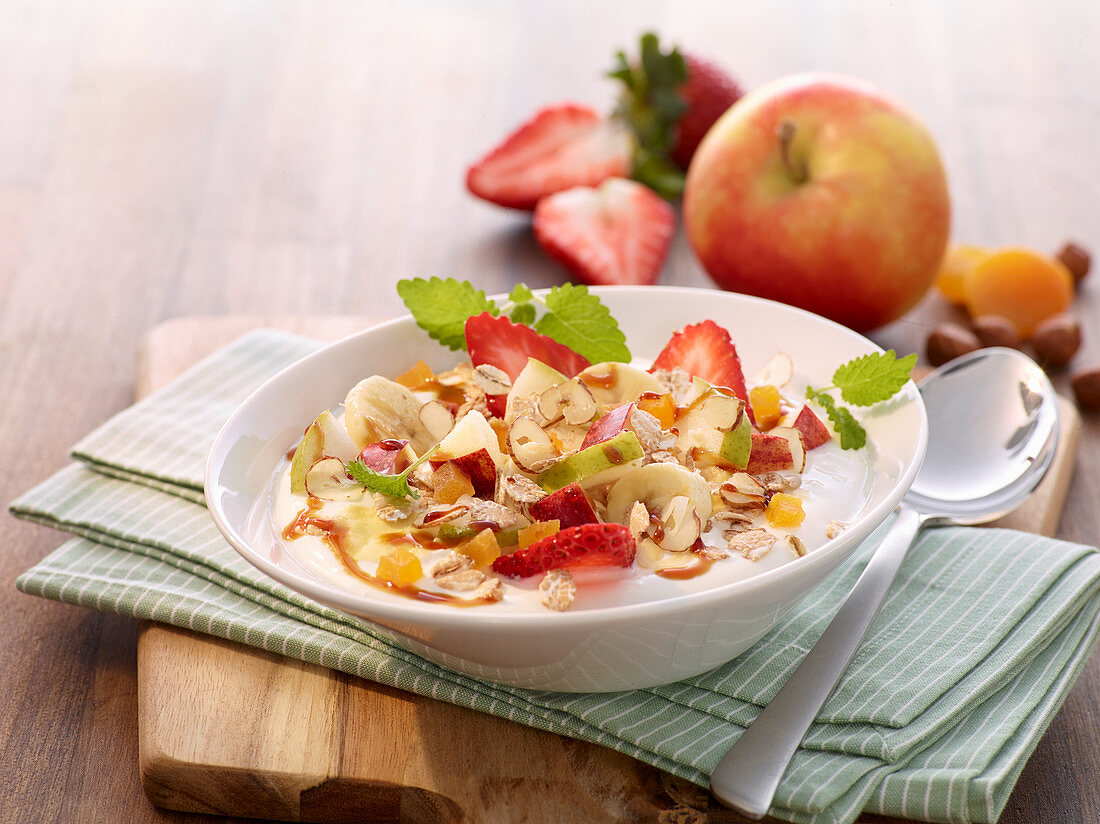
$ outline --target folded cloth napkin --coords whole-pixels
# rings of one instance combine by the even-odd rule
[[[490,684],[429,663],[339,612],[301,596],[260,574],[225,544],[201,503],[202,469],[209,443],[230,412],[263,380],[320,344],[283,333],[262,330],[241,338],[150,397],[121,413],[76,446],[73,464],[11,504],[16,514],[78,535],[16,581],[25,592],[208,633],[616,749],[703,786],[720,757],[777,691],[824,629],[873,551],[874,538],[808,596],[780,626],[742,656],[700,677],[653,689],[604,694],[566,694],[516,689]],[[928,531],[915,546],[866,641],[798,752],[779,789],[771,815],[797,822],[851,822],[864,810],[927,821],[996,821],[1025,762],[1089,656],[1100,627],[1100,554],[1093,548],[1005,530],[943,528]]]

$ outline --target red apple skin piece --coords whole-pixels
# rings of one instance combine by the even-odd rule
[[[701,142],[687,174],[683,199],[684,224],[689,241],[704,268],[721,288],[777,300],[815,312],[861,332],[893,321],[914,305],[930,287],[947,245],[950,222],[950,201],[944,168],[932,138],[914,116],[869,83],[842,76],[803,73],[764,85],[742,98],[722,116]],[[783,122],[794,124],[786,165],[777,132]],[[798,180],[807,169],[808,179]]]
[[[629,402],[609,411],[590,426],[581,445],[581,449],[609,440],[623,431],[631,430],[629,423],[631,415],[636,407],[636,402]]]
[[[598,523],[598,518],[587,496],[579,484],[573,483],[553,492],[542,499],[528,506],[528,514],[536,521],[560,520],[561,530],[586,523]]]
[[[368,468],[378,473],[395,475],[404,471],[412,462],[407,449],[409,441],[402,439],[387,439],[365,446],[359,455],[358,460]]]
[[[487,449],[482,448],[473,452],[457,457],[437,460],[428,459],[434,471],[449,459],[469,477],[474,490],[475,497],[491,499],[495,491],[497,472],[496,465]]]
[[[811,450],[826,443],[832,438],[828,429],[820,419],[807,405],[803,405],[795,419],[791,425],[802,434],[803,442],[806,450]]]
[[[751,436],[751,448],[748,465],[745,471],[751,474],[789,470],[794,467],[794,462],[790,444],[786,438],[780,435],[753,432]]]

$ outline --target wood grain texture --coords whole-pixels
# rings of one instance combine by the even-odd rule
[[[894,2],[847,0],[818,4],[587,0],[536,3],[369,0],[160,0],[4,0],[0,5],[0,331],[0,466],[0,494],[6,502],[66,464],[68,447],[134,398],[133,355],[146,332],[162,321],[192,314],[267,313],[393,315],[401,309],[392,285],[406,274],[454,275],[497,292],[521,279],[537,287],[561,281],[563,273],[536,248],[524,217],[475,202],[460,186],[465,165],[541,104],[570,98],[610,107],[613,92],[599,76],[614,50],[650,26],[725,64],[749,87],[792,71],[826,69],[860,75],[887,88],[923,117],[942,150],[952,186],[954,235],[965,242],[1053,249],[1069,236],[1098,249],[1100,115],[1095,80],[1100,74],[1100,5],[1083,0],[1044,5],[1018,0]],[[2,707],[0,714],[0,821],[199,822],[209,818],[158,811],[145,799],[138,773],[134,622],[18,594],[13,579],[59,544],[58,535],[5,516],[0,568]],[[1100,821],[1100,661],[1094,656],[1027,767],[1001,821],[1010,824]],[[1086,416],[1059,537],[1095,544],[1100,533],[1100,417]],[[882,345],[917,350],[932,323],[952,313],[932,296],[915,312],[872,336]],[[1074,308],[1086,331],[1079,365],[1100,363],[1100,311],[1095,282],[1087,282]],[[708,286],[680,233],[661,279],[670,284]],[[650,820],[624,802],[624,820]]]
[[[178,810],[260,816],[289,821],[344,821],[349,812],[380,824],[405,820],[486,824],[502,820],[616,822],[653,818],[676,807],[714,814],[717,808],[705,792],[690,790],[690,804],[673,796],[689,792],[687,784],[613,751],[377,685],[330,670],[166,626],[142,624],[138,645],[140,772],[147,795],[156,805]],[[155,328],[142,344],[137,379],[139,391],[152,391],[176,377],[194,362],[245,331],[263,325],[330,341],[362,328],[367,319],[339,317],[228,317],[177,319]],[[1080,420],[1073,404],[1063,401],[1061,439],[1050,474],[1022,507],[996,525],[1051,534],[1061,512],[1072,471]]]

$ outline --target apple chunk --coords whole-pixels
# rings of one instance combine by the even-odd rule
[[[329,410],[324,410],[307,429],[292,458],[290,477],[292,493],[301,494],[306,492],[306,477],[310,469],[324,457],[333,457],[344,461],[353,459],[358,454],[358,448],[342,424]]]
[[[436,460],[434,456],[429,460],[433,470],[437,470],[444,464],[449,462],[466,474],[474,490],[474,495],[481,498],[492,498],[496,487],[497,469],[492,457],[487,449],[482,448],[473,452],[451,458]]]
[[[388,439],[366,446],[359,454],[358,459],[365,467],[382,474],[398,474],[402,472],[415,460],[415,456],[410,447],[407,440]]]
[[[768,433],[751,433],[751,449],[747,470],[751,474],[759,474],[775,471],[792,471],[801,472],[805,465],[805,452],[799,431],[790,427],[777,427]]]
[[[791,426],[798,430],[802,435],[806,450],[811,450],[829,441],[831,437],[829,430],[821,420],[807,405],[803,405]]]
[[[544,521],[559,520],[561,530],[586,523],[597,523],[598,519],[590,501],[578,483],[572,483],[548,495],[544,498],[528,506],[528,513],[535,521]]]
[[[545,490],[551,492],[575,482],[580,482],[582,487],[613,480],[616,472],[644,457],[644,451],[636,435],[632,432],[623,432],[609,440],[589,447],[564,457],[539,475],[536,482]]]

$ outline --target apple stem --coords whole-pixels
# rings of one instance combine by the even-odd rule
[[[776,129],[776,135],[779,141],[780,152],[782,161],[790,176],[796,184],[800,184],[808,180],[808,171],[804,165],[796,163],[791,153],[791,146],[797,131],[797,126],[792,120],[784,118],[779,123]]]

